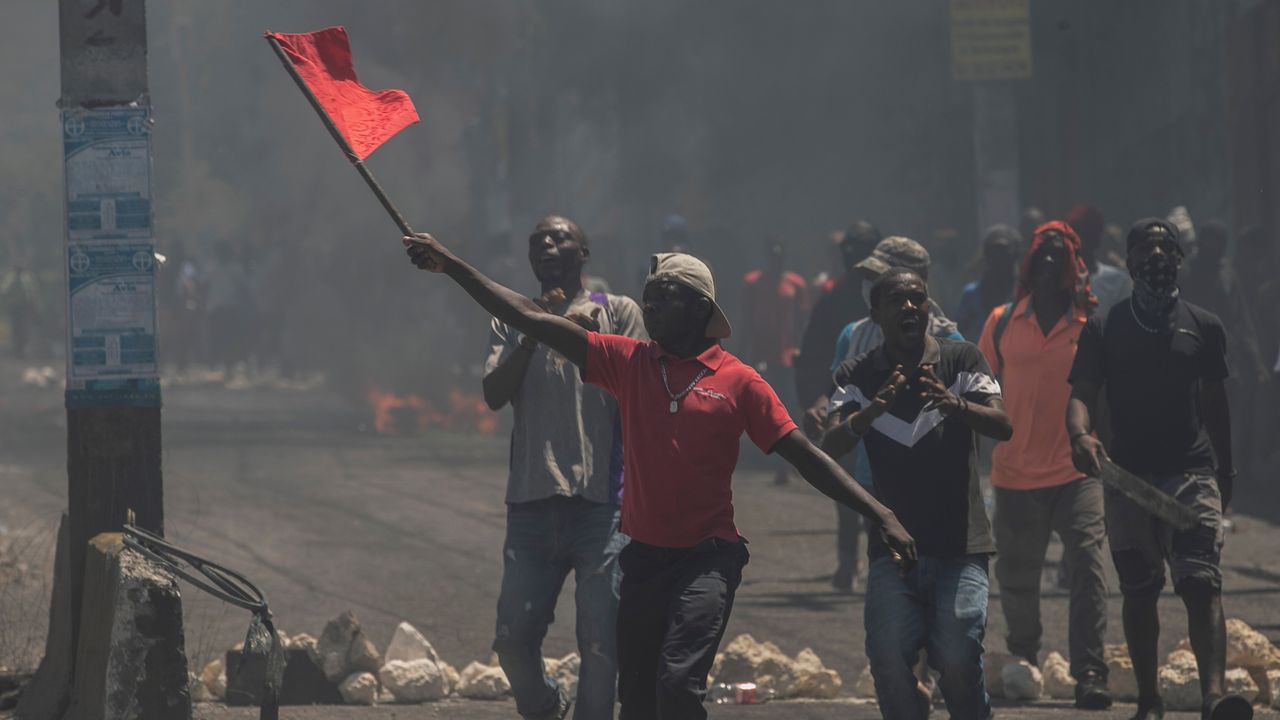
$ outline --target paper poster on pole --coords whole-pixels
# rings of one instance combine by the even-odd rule
[[[124,107],[67,109],[61,113],[65,164],[68,302],[67,347],[67,401],[69,406],[108,405],[157,406],[160,402],[156,329],[155,257],[153,244],[150,122],[147,108]]]
[[[68,240],[72,243],[97,240],[149,240],[152,236],[151,142],[149,114],[146,109],[126,107],[92,110],[79,108],[62,111],[64,143]]]
[[[69,390],[136,390],[141,386],[134,381],[143,380],[143,388],[157,377],[155,282],[153,247],[149,244],[94,243],[70,246],[68,250],[69,310]],[[95,381],[111,381],[105,385]]]

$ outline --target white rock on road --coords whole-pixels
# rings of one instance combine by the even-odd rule
[[[200,675],[200,681],[213,701],[220,702],[225,700],[227,682],[223,658],[216,658],[205,666]]]
[[[383,665],[396,661],[410,662],[427,659],[438,665],[442,660],[428,640],[415,628],[409,622],[401,622],[396,628],[384,654]]]
[[[988,694],[994,698],[1004,698],[1002,679],[1003,669],[1009,664],[1019,662],[1020,658],[1007,653],[995,652],[985,652],[983,658],[984,680]]]
[[[1005,698],[1012,700],[1028,701],[1040,699],[1043,689],[1043,679],[1039,670],[1025,660],[1021,660],[1005,665],[1001,672],[1001,684]]]
[[[496,700],[507,696],[510,692],[510,684],[502,668],[496,665],[485,665],[479,662],[473,662],[462,671],[458,688],[458,694],[466,698],[484,700]]]
[[[1227,693],[1240,695],[1252,703],[1257,697],[1259,693],[1259,688],[1248,671],[1243,668],[1233,668],[1226,671],[1225,678],[1225,689]]]
[[[809,648],[803,648],[792,663],[792,669],[780,678],[778,690],[780,697],[791,698],[831,699],[840,696],[842,682],[838,672],[825,666],[815,652]]]
[[[192,703],[209,703],[215,701],[202,681],[201,678],[193,673],[189,673],[189,678],[188,687]]]
[[[740,634],[718,654],[711,673],[717,683],[755,682],[762,687],[774,689],[782,698],[831,698],[839,695],[842,685],[841,678],[836,671],[825,667],[813,649],[805,648],[792,660],[772,642],[758,642],[750,634]]]
[[[792,669],[792,660],[772,642],[757,642],[751,635],[743,633],[734,638],[717,657],[711,673],[716,678],[716,682],[728,683],[747,682],[755,682],[762,677],[779,678]]]
[[[460,673],[451,665],[442,661],[439,665],[446,679],[449,694],[457,693],[460,685]]]
[[[1104,654],[1108,669],[1108,684],[1114,699],[1123,702],[1129,702],[1136,701],[1138,693],[1136,679],[1131,661],[1128,655],[1128,650],[1125,644],[1105,645]]]
[[[378,679],[370,672],[361,672],[350,675],[340,683],[339,690],[344,702],[349,705],[375,705],[379,690]]]
[[[390,691],[398,703],[413,704],[441,699],[447,696],[450,690],[448,677],[437,663],[427,658],[412,661],[392,660],[379,669],[378,677],[383,687]]]
[[[1054,651],[1048,654],[1041,666],[1045,694],[1054,699],[1074,699],[1076,681],[1070,674],[1069,662],[1059,653]]]
[[[366,672],[372,674],[379,669],[379,656],[373,644],[363,633],[359,621],[351,610],[347,610],[326,625],[317,645],[317,653],[320,667],[331,682],[336,682],[355,673]]]
[[[544,658],[547,674],[556,680],[568,697],[576,697],[579,679],[581,661],[578,653],[574,652],[559,659]]]
[[[1160,668],[1158,676],[1159,690],[1168,710],[1200,710],[1201,699],[1198,672],[1194,656],[1189,650],[1176,649],[1168,657],[1164,666]]]
[[[860,673],[854,687],[854,693],[856,697],[863,698],[876,698],[874,680],[869,665],[865,665]]]
[[[1231,668],[1260,669],[1280,669],[1280,651],[1263,635],[1238,618],[1231,618],[1226,621],[1227,637],[1227,665]]]

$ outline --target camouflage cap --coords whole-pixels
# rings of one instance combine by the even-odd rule
[[[904,268],[920,274],[923,278],[927,278],[930,261],[929,252],[921,245],[912,239],[900,236],[890,236],[880,241],[870,255],[855,265],[855,267],[877,277],[894,268]]]

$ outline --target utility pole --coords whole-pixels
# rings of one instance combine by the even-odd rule
[[[61,77],[60,122],[64,140],[67,301],[67,408],[71,647],[75,647],[79,637],[87,542],[97,533],[120,531],[130,508],[136,513],[136,525],[163,534],[159,366],[158,362],[152,196],[151,116],[147,76],[147,42],[144,0],[59,0]]]
[[[998,222],[1016,225],[1020,213],[1017,114],[1014,81],[1032,77],[1032,63],[1030,23],[1030,0],[950,0],[952,71],[954,80],[972,83],[974,155],[978,238],[991,225]]]

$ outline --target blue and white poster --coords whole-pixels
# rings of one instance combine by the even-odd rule
[[[67,405],[158,405],[160,401],[156,328],[155,263],[152,222],[151,139],[149,113],[143,108],[68,109],[61,113],[65,158],[68,303]]]
[[[145,403],[153,391],[158,401],[154,258],[153,247],[148,243],[91,243],[68,246],[69,316],[69,357],[68,392],[80,392],[80,400],[97,404],[115,399],[122,404]]]
[[[152,238],[151,150],[150,119],[146,108],[65,109],[61,115],[64,142],[68,240],[72,243],[96,240],[114,241],[147,240]]]

